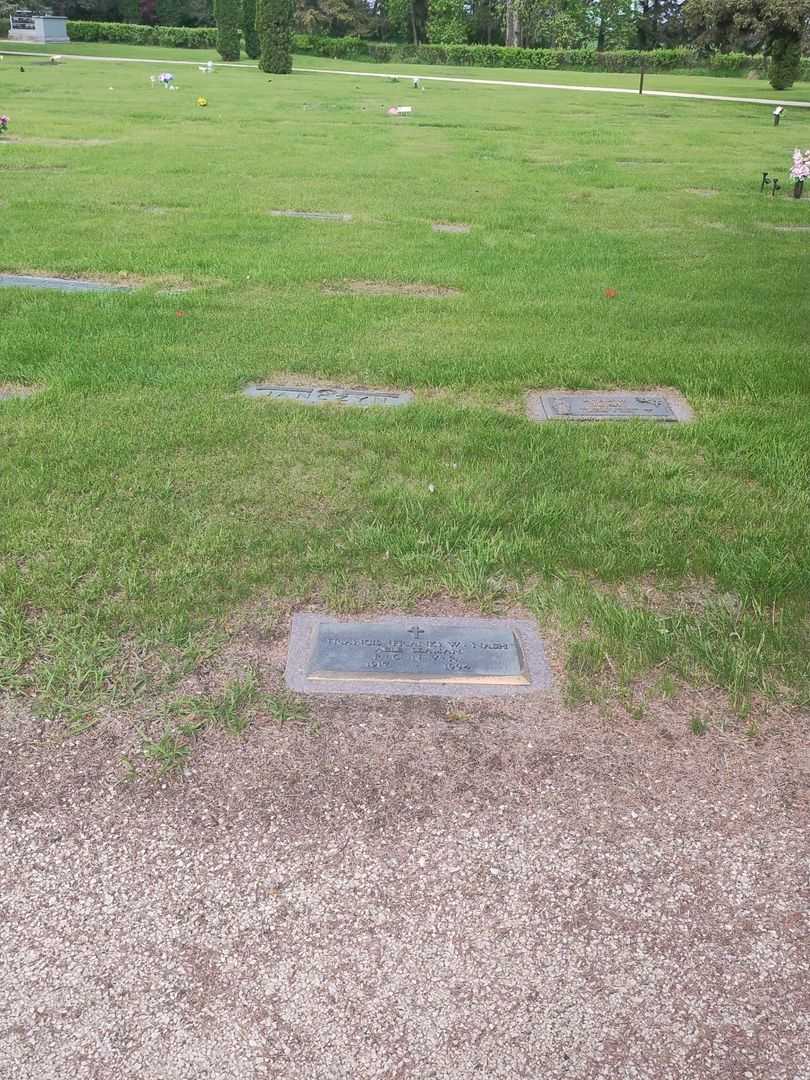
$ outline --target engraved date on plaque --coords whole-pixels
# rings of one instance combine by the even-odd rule
[[[414,682],[451,682],[499,685],[527,685],[529,680],[519,639],[515,631],[460,626],[426,627],[415,624],[382,623],[322,623],[318,624],[307,674],[307,679],[384,680]]]

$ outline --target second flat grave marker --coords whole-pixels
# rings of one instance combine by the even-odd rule
[[[33,275],[0,274],[0,287],[17,287],[53,290],[67,292],[132,292],[131,286],[77,279],[37,276]]]
[[[558,420],[581,421],[623,420],[639,419],[663,422],[684,422],[694,418],[691,410],[679,394],[672,391],[545,391],[528,394],[527,405],[529,417],[537,421]]]

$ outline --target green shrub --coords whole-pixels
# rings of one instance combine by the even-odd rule
[[[296,52],[339,59],[365,59],[377,62],[404,62],[417,64],[467,66],[552,70],[559,69],[638,73],[643,62],[646,72],[660,72],[681,69],[711,69],[723,74],[742,73],[761,64],[761,59],[740,54],[719,54],[711,58],[703,57],[692,47],[661,48],[647,51],[626,49],[601,52],[590,48],[553,49],[547,48],[519,48],[494,45],[470,44],[436,41],[421,45],[370,42],[356,37],[336,38],[314,35],[296,35],[294,45]]]
[[[768,51],[769,55],[769,80],[772,87],[777,90],[789,89],[800,76],[801,72],[801,39],[800,34],[786,32],[770,39]]]
[[[395,60],[397,57],[398,46],[386,43],[368,43],[368,58],[376,62],[389,62]]]
[[[260,46],[258,34],[256,30],[256,0],[242,0],[242,29],[245,45],[245,50],[249,58],[256,59],[260,56]]]
[[[240,57],[240,46],[241,42],[239,25],[241,20],[240,0],[215,0],[214,10],[217,26],[217,50],[224,61],[238,61]]]
[[[10,30],[10,18],[0,18],[0,38],[3,38],[7,37]]]
[[[258,0],[256,22],[261,47],[259,65],[262,71],[278,74],[290,74],[292,67],[292,56],[294,0]]]
[[[195,49],[208,49],[216,47],[217,33],[216,28],[200,27],[172,27],[69,20],[67,24],[68,35],[72,41],[101,41],[137,45],[159,45]]]

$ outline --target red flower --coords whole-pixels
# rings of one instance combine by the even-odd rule
[[[604,294],[605,298],[612,299],[618,297],[619,294],[618,291],[612,288],[608,288],[604,290]]]
[[[181,310],[177,310],[176,312],[176,316],[179,317],[185,317],[187,313]]]

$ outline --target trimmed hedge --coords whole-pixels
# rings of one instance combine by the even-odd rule
[[[8,37],[7,36],[10,30],[10,18],[0,18],[0,38]]]
[[[295,35],[294,52],[337,59],[366,60],[377,62],[403,62],[432,65],[581,70],[601,72],[619,72],[638,73],[643,60],[647,72],[690,70],[715,75],[743,76],[752,71],[766,72],[767,62],[763,57],[739,53],[717,53],[707,56],[690,47],[649,50],[618,50],[601,52],[594,49],[536,49],[474,44],[458,45],[431,44],[418,46],[367,41],[357,37],[332,38],[312,35]],[[802,78],[810,78],[810,58],[802,61]]]
[[[414,45],[375,42],[352,36],[334,38],[312,35],[294,35],[293,52],[337,59],[362,60],[378,63],[395,62],[457,66],[585,70],[600,72],[638,72],[643,58],[647,72],[690,70],[715,75],[744,76],[751,71],[758,71],[766,78],[768,63],[765,58],[741,53],[716,53],[706,56],[691,48],[656,49],[651,51],[625,50],[602,52],[591,49],[538,49],[510,48],[494,45]],[[168,27],[71,20],[67,22],[68,34],[72,41],[104,41],[137,45],[155,45],[196,49],[216,49],[217,28],[197,27]],[[810,58],[803,58],[801,65],[801,79],[810,81]]]
[[[215,49],[217,45],[217,29],[205,27],[170,27],[87,21],[68,20],[67,29],[70,40],[88,42],[99,41],[138,45],[155,45],[181,48],[200,49]]]

